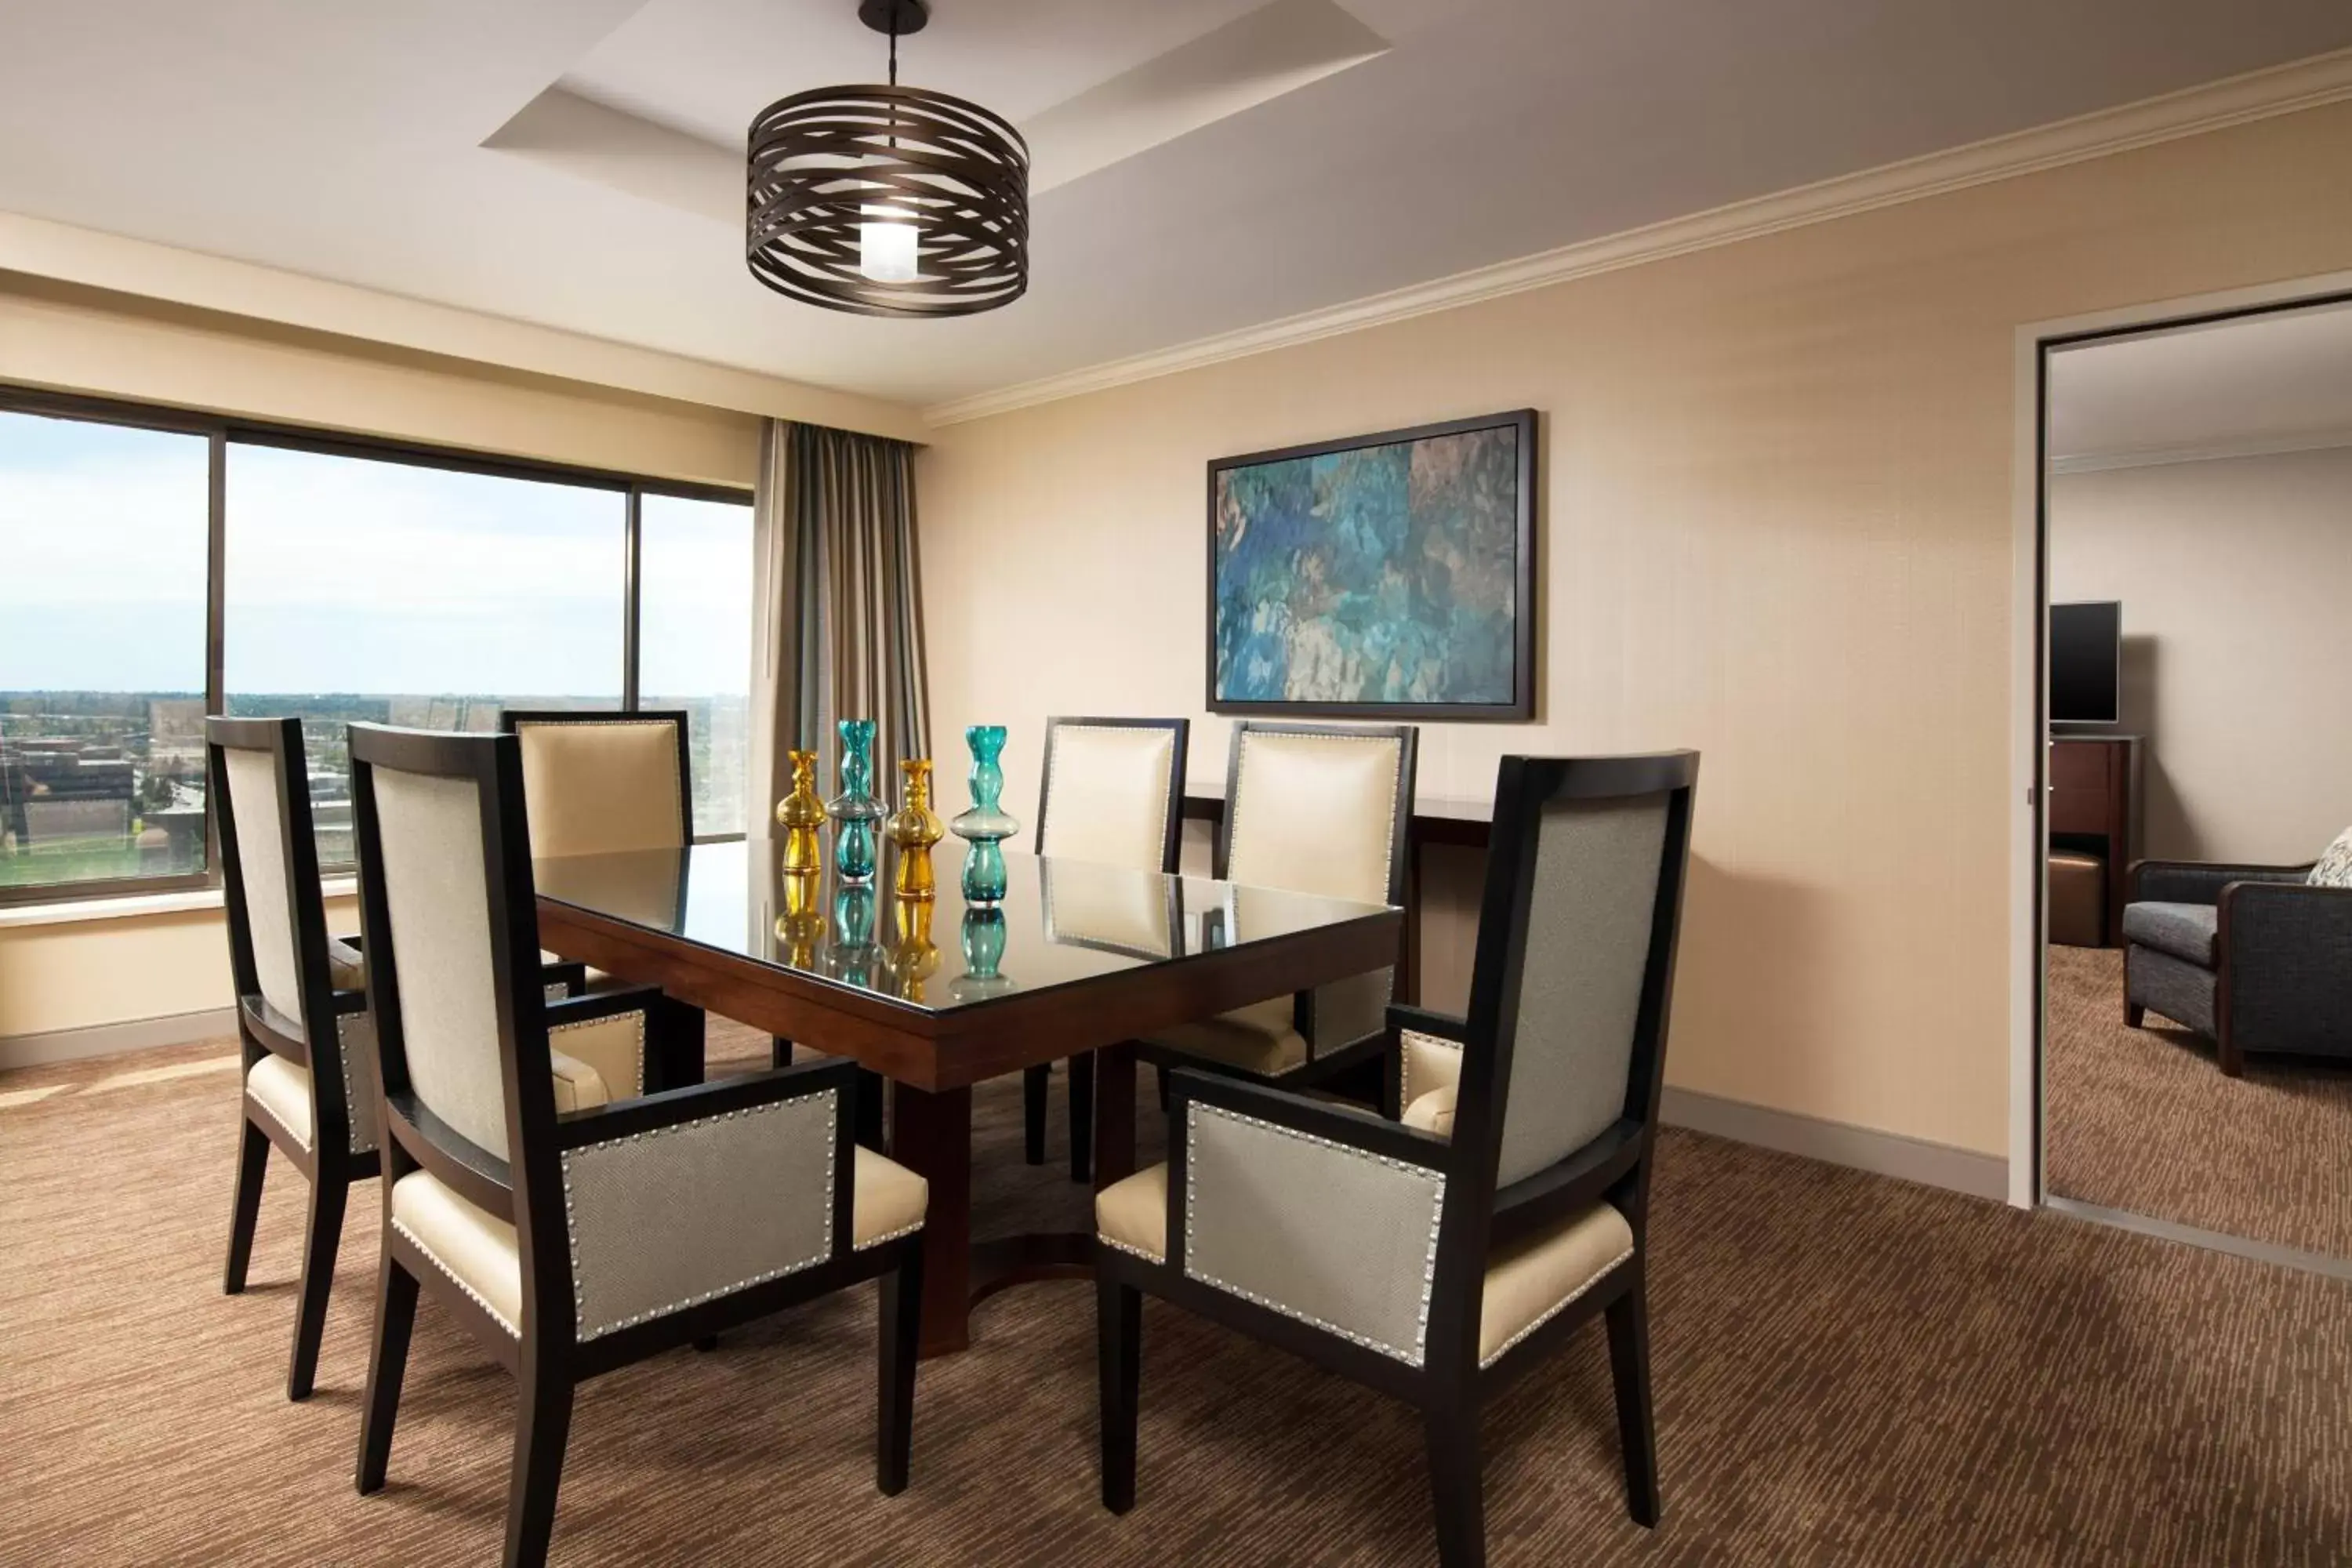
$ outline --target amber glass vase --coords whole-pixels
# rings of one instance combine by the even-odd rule
[[[824,806],[816,791],[815,774],[819,755],[814,751],[790,750],[786,754],[792,770],[791,790],[776,807],[776,821],[785,831],[782,868],[787,872],[814,872],[822,868],[821,830],[827,817]]]
[[[884,830],[898,852],[893,889],[901,900],[929,900],[936,896],[936,884],[931,848],[945,836],[945,827],[930,805],[931,760],[909,759],[900,762],[903,781],[902,807],[887,820]]]

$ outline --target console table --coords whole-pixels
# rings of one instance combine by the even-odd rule
[[[1461,846],[1484,849],[1488,844],[1493,811],[1492,798],[1434,796],[1416,796],[1407,832],[1408,860],[1402,947],[1394,994],[1399,1003],[1415,1003],[1420,996],[1422,850],[1429,844]],[[1224,815],[1223,780],[1187,784],[1182,813],[1185,819],[1221,825]]]
[[[2143,743],[2140,736],[2058,733],[2050,738],[2045,835],[2049,847],[2084,849],[2102,857],[2105,864],[2104,945],[2118,946],[2130,866],[2141,857]]]

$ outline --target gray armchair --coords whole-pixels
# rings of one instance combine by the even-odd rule
[[[2126,1023],[2137,1029],[2150,1008],[2214,1041],[2223,1074],[2239,1077],[2248,1050],[2352,1058],[2352,887],[2312,885],[2311,868],[2143,860],[2134,866],[2122,928],[2126,949]]]

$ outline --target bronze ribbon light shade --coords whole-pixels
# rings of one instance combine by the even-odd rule
[[[1028,271],[1028,151],[1022,136],[1002,117],[960,98],[897,85],[897,39],[922,29],[929,18],[926,0],[862,0],[860,19],[890,38],[889,85],[824,88],[782,98],[755,117],[749,132],[748,266],[761,283],[788,297],[837,310],[887,317],[970,315],[1008,304],[1026,291]]]

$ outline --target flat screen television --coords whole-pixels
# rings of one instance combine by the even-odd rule
[[[2049,718],[2052,722],[2113,724],[2120,721],[2120,672],[2121,608],[2118,601],[2052,604],[2049,617]]]

